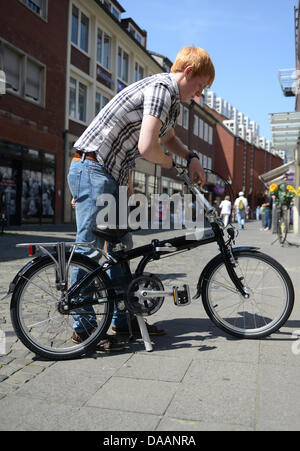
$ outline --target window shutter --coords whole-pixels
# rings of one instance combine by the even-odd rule
[[[36,101],[39,101],[41,97],[41,69],[39,65],[29,59],[27,59],[27,69],[25,89],[25,94],[26,96],[31,98]]]
[[[4,70],[6,74],[7,83],[10,85],[9,87],[18,93],[20,90],[20,73],[22,57],[15,51],[8,47],[4,47]]]

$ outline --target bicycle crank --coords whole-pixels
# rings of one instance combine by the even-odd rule
[[[189,286],[185,284],[182,288],[178,287],[174,287],[170,290],[165,290],[160,280],[152,275],[150,276],[142,276],[137,278],[132,281],[128,288],[126,304],[129,311],[134,314],[151,315],[158,311],[164,300],[164,296],[168,295],[173,297],[174,304],[179,307],[185,306],[191,304],[191,299]]]

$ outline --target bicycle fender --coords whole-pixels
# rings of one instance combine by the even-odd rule
[[[210,268],[215,265],[216,260],[222,259],[222,254],[220,253],[211,260],[206,266],[203,270],[199,278],[197,286],[197,292],[193,299],[198,299],[201,297],[202,287],[203,283],[207,276],[210,272]],[[232,251],[233,255],[237,254],[242,251],[246,251],[255,253],[256,252],[257,252],[259,248],[258,247],[246,246],[240,246],[242,247],[237,247],[232,249]]]
[[[7,293],[4,297],[0,299],[1,301],[4,300],[11,295],[14,291],[20,279],[23,275],[29,269],[38,261],[46,257],[40,256],[38,257],[36,257],[25,265],[16,275],[10,284],[9,283],[9,288]]]

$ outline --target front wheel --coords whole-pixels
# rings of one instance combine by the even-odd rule
[[[241,251],[234,252],[237,265],[235,271],[249,293],[249,298],[245,299],[236,288],[229,276],[222,256],[215,258],[207,269],[202,288],[202,299],[205,310],[212,321],[220,328],[233,336],[249,339],[266,337],[279,329],[288,319],[292,311],[294,303],[294,292],[293,285],[289,276],[283,267],[274,259],[260,252]]]

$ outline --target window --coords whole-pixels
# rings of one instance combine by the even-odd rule
[[[29,100],[44,106],[45,72],[45,66],[17,49],[5,43],[2,43],[3,53],[3,67],[6,77],[7,87],[7,92],[13,93],[27,100]]]
[[[189,126],[189,111],[188,109],[184,107],[183,110],[183,127],[188,130]]]
[[[128,30],[131,35],[141,44],[142,44],[142,37],[135,29],[130,23],[128,29]]]
[[[212,169],[212,158],[207,157],[207,169]]]
[[[80,48],[86,52],[88,53],[88,44],[89,24],[89,20],[82,12],[81,14],[81,21],[80,28],[81,26],[80,35]]]
[[[7,88],[17,93],[21,94],[21,69],[23,65],[23,59],[22,55],[18,53],[15,49],[8,47],[4,47],[4,71],[6,74]]]
[[[104,108],[109,101],[109,99],[103,95],[102,95],[98,92],[96,92],[95,109],[95,114],[97,115],[102,108]]]
[[[102,0],[102,2],[106,8],[110,11],[115,18],[120,21],[121,12],[114,6],[112,5],[110,1],[106,0]]]
[[[195,114],[194,117],[194,121],[193,132],[195,136],[198,136],[199,130],[199,120],[197,116]]]
[[[204,139],[207,143],[208,141],[208,125],[206,122],[204,125]]]
[[[135,65],[135,82],[143,79],[144,77],[144,69],[140,64],[136,62]]]
[[[141,44],[142,44],[142,38],[140,34],[136,33],[135,36],[136,40]]]
[[[135,189],[135,191],[141,193],[145,193],[146,191],[146,178],[144,173],[141,173],[137,171],[134,171],[133,174],[133,185]]]
[[[47,20],[48,2],[47,0],[21,0],[21,2],[27,6],[30,10],[44,19]]]
[[[129,79],[129,56],[120,46],[118,49],[118,77],[125,82],[128,83]]]
[[[70,76],[69,106],[69,114],[70,118],[81,122],[86,123],[87,121],[87,93],[88,89],[87,86]]]
[[[42,68],[38,64],[31,60],[27,58],[26,73],[25,96],[37,102],[41,100],[42,77]]]
[[[204,136],[204,124],[202,119],[200,119],[199,126],[199,136],[202,140]]]
[[[182,126],[183,111],[183,107],[181,103],[180,106],[180,113],[177,120],[177,124],[181,126]]]
[[[109,70],[111,69],[111,40],[110,36],[103,32],[102,30],[98,29],[97,40],[97,62],[105,68]]]
[[[72,13],[72,30],[71,41],[76,45],[78,45],[78,35],[79,17],[79,10],[73,4]]]
[[[89,49],[89,18],[83,13],[75,6],[73,4],[72,9],[72,28],[71,39],[72,43],[78,47],[85,52],[88,53]]]
[[[212,146],[213,142],[213,128],[211,127],[209,127],[209,144],[211,144]]]
[[[113,5],[111,11],[113,15],[116,19],[120,20],[120,13]]]

